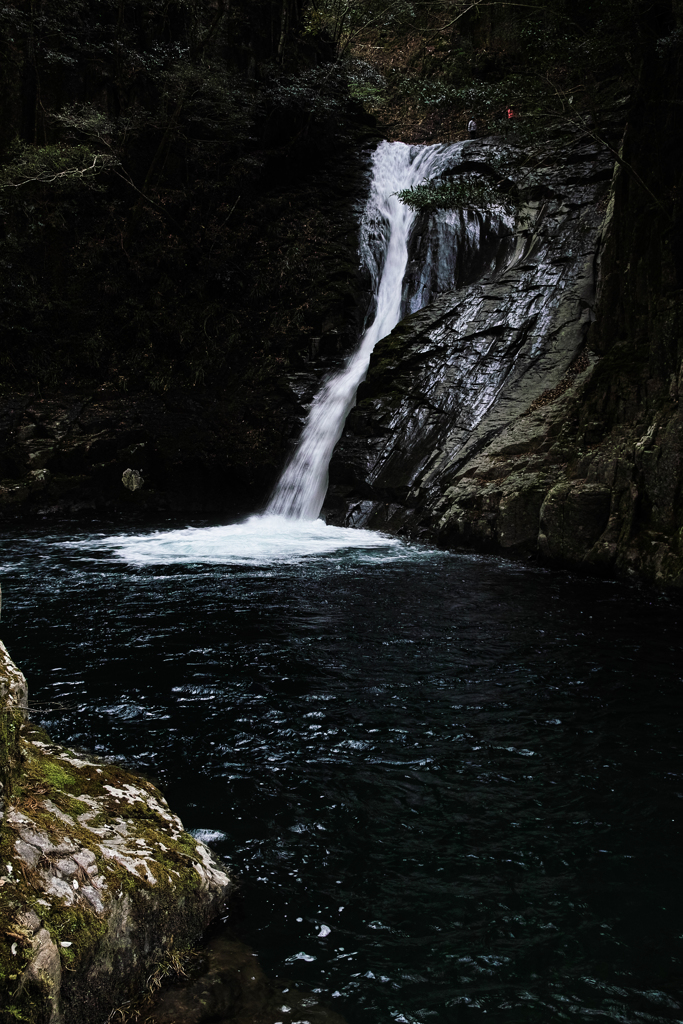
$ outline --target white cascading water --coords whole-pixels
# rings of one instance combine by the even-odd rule
[[[374,153],[371,191],[364,215],[361,234],[362,257],[372,276],[375,315],[359,346],[343,368],[326,380],[312,405],[298,447],[284,471],[265,515],[249,517],[246,522],[202,529],[191,528],[140,535],[120,535],[74,545],[80,548],[109,548],[116,556],[137,564],[196,562],[255,564],[296,561],[308,557],[324,557],[356,550],[362,558],[406,557],[409,550],[399,540],[372,531],[329,526],[317,518],[325,498],[330,460],[377,341],[389,334],[403,316],[430,301],[430,275],[435,268],[429,264],[419,270],[415,283],[407,287],[408,246],[415,213],[397,199],[395,192],[419,183],[448,167],[462,144],[412,147],[405,144],[383,142]],[[426,263],[438,262],[443,286],[448,287],[456,238],[475,249],[479,242],[480,221],[452,210],[438,215],[439,238]]]
[[[362,253],[372,273],[376,313],[359,346],[342,369],[326,380],[312,405],[298,445],[278,483],[266,513],[293,519],[314,520],[318,517],[327,492],[329,463],[360,384],[367,374],[371,355],[377,342],[390,333],[404,315],[403,284],[408,262],[408,245],[415,212],[397,199],[396,192],[418,184],[439,170],[456,147],[438,145],[418,149],[405,144],[383,142],[374,153],[372,186],[362,225]],[[375,258],[373,243],[379,238],[382,242],[379,260]]]

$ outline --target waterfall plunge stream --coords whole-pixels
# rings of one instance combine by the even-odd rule
[[[362,225],[362,255],[371,272],[375,314],[358,347],[341,370],[331,375],[324,383],[312,405],[297,448],[282,475],[267,509],[267,513],[297,520],[315,520],[321,511],[328,485],[328,469],[334,448],[341,435],[346,418],[354,403],[358,387],[367,374],[371,355],[377,342],[389,334],[413,304],[409,295],[407,311],[404,283],[408,262],[410,233],[416,216],[413,210],[399,201],[396,192],[418,184],[443,167],[446,161],[460,145],[438,145],[418,149],[405,144],[383,142],[374,153],[372,186]]]
[[[404,316],[428,304],[434,292],[453,287],[457,248],[478,249],[482,222],[477,216],[457,211],[445,211],[433,216],[433,231],[416,274],[408,274],[410,237],[417,214],[399,201],[395,193],[440,173],[457,162],[463,143],[418,147],[383,141],[374,152],[371,188],[361,227],[361,258],[371,273],[374,316],[359,345],[340,370],[328,376],[314,400],[297,447],[282,475],[265,513],[241,523],[208,528],[190,528],[140,535],[107,537],[104,542],[124,560],[140,564],[191,562],[250,564],[294,562],[307,557],[319,557],[358,549],[366,557],[406,557],[409,551],[399,540],[368,530],[328,526],[318,518],[326,494],[329,463],[360,384],[368,370],[371,355],[376,343],[388,334]]]

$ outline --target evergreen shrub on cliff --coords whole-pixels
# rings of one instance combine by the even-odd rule
[[[510,208],[514,205],[512,199],[482,175],[474,174],[465,174],[445,181],[427,180],[418,185],[398,192],[397,196],[402,203],[415,210],[485,208],[495,204]]]

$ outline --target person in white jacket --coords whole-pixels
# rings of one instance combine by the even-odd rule
[[[477,138],[477,123],[474,118],[471,118],[468,123],[467,128],[470,138]]]

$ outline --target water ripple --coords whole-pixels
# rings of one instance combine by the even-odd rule
[[[209,840],[241,878],[241,910],[233,925],[256,947],[267,970],[327,996],[352,1024],[409,1021],[421,1024],[541,1024],[580,1017],[612,1022],[680,1021],[683,897],[680,881],[683,725],[680,702],[683,646],[681,607],[642,589],[478,557],[427,553],[382,540],[380,548],[350,548],[321,526],[326,551],[300,557],[290,548],[279,561],[243,533],[239,554],[216,561],[219,533],[203,540],[187,529],[69,535],[4,536],[3,638],[29,677],[37,717],[58,739],[126,762],[158,779],[188,827]]]

